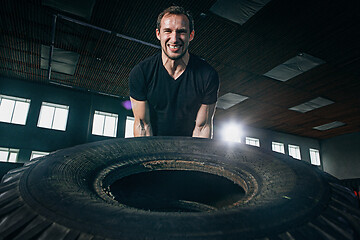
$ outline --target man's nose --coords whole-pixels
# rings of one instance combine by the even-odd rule
[[[170,40],[173,42],[177,42],[178,40],[179,34],[178,33],[174,31],[175,32],[172,32],[170,36]]]

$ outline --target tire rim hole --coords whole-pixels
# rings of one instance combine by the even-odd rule
[[[243,188],[224,177],[208,173],[198,171],[182,170],[162,170],[158,171],[143,172],[127,176],[115,181],[109,187],[111,195],[120,203],[130,207],[148,211],[163,212],[203,212],[214,211],[218,209],[230,208],[245,196],[245,192]]]

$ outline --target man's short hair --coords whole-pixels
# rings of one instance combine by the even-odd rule
[[[177,6],[172,6],[167,8],[158,15],[157,22],[157,29],[160,30],[161,21],[165,14],[172,14],[177,15],[182,14],[184,15],[188,18],[189,22],[190,34],[194,29],[194,21],[192,16],[190,12],[185,10],[183,7]]]

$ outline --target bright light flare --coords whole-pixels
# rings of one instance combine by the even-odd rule
[[[221,132],[222,140],[232,142],[236,142],[241,143],[242,133],[242,127],[238,124],[233,123],[229,123],[223,127]]]

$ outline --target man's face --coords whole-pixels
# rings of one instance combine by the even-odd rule
[[[190,34],[189,23],[188,18],[184,15],[165,14],[162,19],[160,26],[160,30],[156,28],[156,33],[157,37],[160,41],[163,53],[172,60],[177,60],[182,58],[188,50],[189,42],[193,39],[194,35],[194,30]]]

